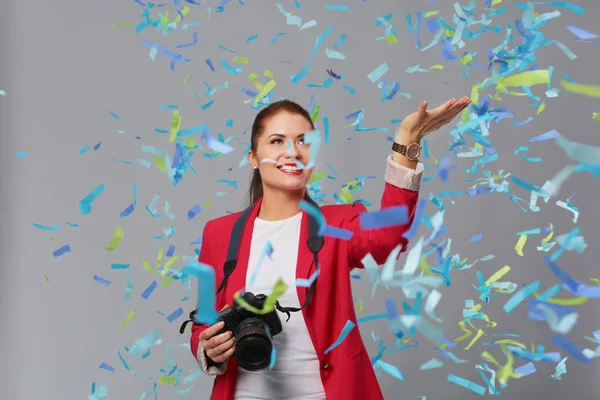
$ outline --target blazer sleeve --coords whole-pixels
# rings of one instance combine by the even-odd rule
[[[392,207],[406,205],[409,220],[406,224],[376,229],[362,230],[360,226],[360,214],[368,211],[363,203],[357,203],[352,206],[346,224],[347,228],[354,233],[349,242],[349,259],[351,268],[363,268],[361,261],[369,252],[379,265],[384,264],[391,250],[402,244],[401,253],[407,250],[408,240],[402,235],[410,229],[416,210],[421,181],[425,165],[419,162],[416,169],[407,168],[393,161],[391,155],[387,158],[385,177],[385,185],[380,206],[381,210]]]
[[[192,332],[190,340],[190,348],[200,367],[203,372],[208,375],[220,375],[225,373],[228,361],[217,364],[213,363],[206,355],[201,344],[200,334],[209,326],[208,324],[200,325],[193,323],[192,328]],[[211,220],[205,226],[203,231],[201,248],[198,262],[214,267],[213,244],[210,238],[210,228]]]

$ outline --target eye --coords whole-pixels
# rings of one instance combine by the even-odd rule
[[[283,142],[283,140],[281,139],[274,139],[270,142],[273,144],[282,144]]]

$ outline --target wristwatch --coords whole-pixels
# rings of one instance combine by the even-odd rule
[[[413,161],[417,160],[420,155],[421,155],[422,149],[421,145],[415,142],[408,145],[408,146],[394,142],[392,146],[392,150],[401,154],[407,157],[407,159]]]

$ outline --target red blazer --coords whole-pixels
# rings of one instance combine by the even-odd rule
[[[389,253],[399,244],[403,244],[402,251],[406,250],[408,240],[402,236],[410,227],[416,210],[418,192],[396,187],[386,182],[381,202],[382,209],[405,204],[408,208],[409,224],[372,230],[360,230],[359,215],[367,211],[363,204],[322,206],[321,211],[328,225],[350,230],[354,233],[350,241],[325,236],[324,244],[319,254],[320,272],[315,291],[309,304],[302,312],[321,365],[320,372],[327,399],[373,399],[384,399],[368,354],[357,327],[352,330],[341,344],[325,355],[325,350],[336,340],[349,319],[357,325],[351,286],[350,270],[356,267],[362,268],[361,259],[369,252],[380,265],[384,263]],[[216,284],[220,284],[230,236],[235,222],[240,212],[209,221],[204,229],[199,261],[214,267]],[[261,204],[261,198],[251,212],[242,237],[236,269],[230,277],[226,288],[216,298],[216,309],[220,310],[226,304],[233,305],[233,294],[245,286],[253,226]],[[235,391],[238,366],[234,355],[229,359],[226,372],[216,376],[210,400],[233,400]],[[296,272],[297,279],[307,279],[316,271],[312,255],[306,244],[309,234],[307,213],[303,212]],[[191,350],[196,358],[200,340],[199,335],[208,325],[193,324],[191,339]],[[297,287],[300,304],[304,303],[309,288]]]

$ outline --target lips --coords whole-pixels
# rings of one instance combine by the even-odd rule
[[[283,164],[285,165],[280,165],[276,167],[281,171],[287,174],[299,175],[302,174],[303,170],[299,168],[296,164]]]

